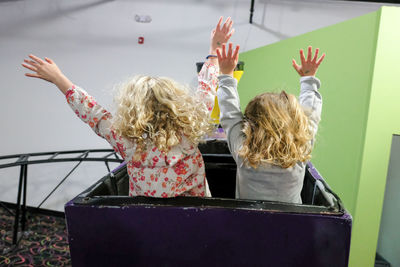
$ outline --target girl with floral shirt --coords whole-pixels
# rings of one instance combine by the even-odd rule
[[[48,58],[41,59],[33,55],[29,55],[29,59],[25,59],[22,66],[34,72],[24,74],[29,77],[39,78],[55,84],[65,96],[69,105],[79,118],[93,129],[97,135],[104,138],[112,145],[113,149],[121,155],[127,164],[127,169],[129,176],[129,196],[136,196],[142,195],[153,197],[198,196],[211,196],[206,179],[203,158],[197,146],[202,137],[212,129],[209,116],[214,104],[219,69],[216,58],[212,57],[207,60],[199,74],[199,85],[195,96],[191,96],[186,88],[170,79],[162,77],[136,76],[121,86],[119,94],[116,98],[117,112],[114,116],[96,102],[94,98],[81,88],[75,85],[66,77],[52,60]],[[210,55],[215,55],[217,50],[222,44],[227,42],[233,33],[232,21],[229,17],[222,25],[222,16],[216,28],[211,33]]]

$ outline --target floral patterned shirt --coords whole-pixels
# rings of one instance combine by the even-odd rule
[[[116,152],[120,154],[127,164],[127,169],[129,176],[129,196],[169,197],[182,196],[211,196],[206,179],[205,174],[204,162],[201,154],[198,148],[183,136],[181,143],[171,149],[168,153],[164,153],[158,150],[156,146],[149,146],[147,150],[142,153],[139,161],[132,160],[135,150],[135,144],[131,141],[121,136],[117,135],[111,126],[112,114],[98,104],[92,96],[82,89],[76,86],[72,86],[66,93],[67,102],[79,118],[90,126],[97,135],[106,139],[111,145]],[[206,104],[209,111],[213,109],[218,81],[219,67],[207,62],[203,66],[198,76],[199,83],[196,93],[197,97],[201,98]]]

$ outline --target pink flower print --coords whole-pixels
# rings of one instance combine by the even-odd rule
[[[176,157],[174,156],[172,156],[172,159],[176,159]]]
[[[167,198],[169,196],[164,192],[160,195],[164,198]]]
[[[141,181],[145,181],[145,176],[141,176],[140,179]]]

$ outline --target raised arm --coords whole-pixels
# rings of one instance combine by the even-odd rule
[[[301,88],[300,92],[299,101],[309,118],[310,128],[315,137],[321,117],[322,103],[322,97],[318,90],[320,87],[320,81],[315,76],[318,69],[325,56],[325,53],[318,59],[319,48],[317,48],[313,57],[312,55],[312,47],[309,45],[308,50],[307,58],[305,58],[304,51],[300,49],[300,55],[301,65],[298,65],[294,59],[292,60],[293,66],[298,73],[301,77],[300,80]]]
[[[236,66],[238,59],[239,46],[236,46],[235,50],[232,49],[232,43],[230,43],[227,53],[225,44],[223,45],[221,50],[217,50],[218,59],[221,73],[219,80],[218,101],[220,109],[220,122],[227,134],[227,140],[230,151],[236,159],[238,149],[237,145],[241,143],[239,141],[241,134],[241,127],[243,115],[240,109],[240,103],[237,88],[237,80],[233,78],[233,72]]]
[[[197,94],[206,104],[209,111],[213,109],[215,101],[216,89],[218,85],[218,81],[219,69],[216,51],[219,48],[228,41],[234,32],[234,28],[232,30],[233,22],[229,16],[223,25],[221,25],[224,17],[220,17],[215,29],[213,29],[211,33],[209,54],[201,70],[198,75],[198,85]]]
[[[43,60],[33,55],[29,55],[29,60],[25,59],[22,66],[34,72],[24,74],[28,77],[38,78],[55,84],[58,88],[65,96],[69,105],[79,118],[93,129],[97,135],[106,139],[116,151],[125,159],[127,148],[132,145],[125,139],[118,135],[112,130],[111,123],[112,115],[95,101],[95,99],[82,89],[74,85],[61,71],[55,63],[51,59],[47,58]]]

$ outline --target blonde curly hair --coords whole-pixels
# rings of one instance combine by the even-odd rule
[[[168,152],[170,148],[178,144],[182,141],[184,135],[193,145],[197,145],[203,136],[211,130],[210,120],[206,106],[197,99],[189,94],[189,90],[171,79],[163,77],[154,77],[138,75],[130,79],[126,82],[118,86],[119,91],[114,100],[116,104],[116,114],[113,121],[113,127],[116,133],[133,141],[136,145],[136,150],[135,155],[145,150],[146,146],[150,143],[158,148],[161,152]]]
[[[308,124],[308,118],[295,96],[282,91],[281,93],[264,93],[257,96],[250,101],[245,110],[244,121],[242,132],[244,133],[245,137],[243,145],[239,151],[239,155],[244,159],[247,165],[256,168],[263,163],[267,163],[285,168],[293,167],[297,162],[305,162],[311,158],[312,145],[311,141],[313,137]]]

